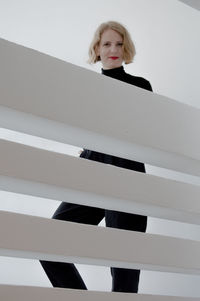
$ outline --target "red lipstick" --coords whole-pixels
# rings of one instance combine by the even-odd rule
[[[111,56],[113,57],[108,57],[111,58],[113,60],[115,60],[119,58],[115,56]]]

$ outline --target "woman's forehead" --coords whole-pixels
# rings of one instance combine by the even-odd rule
[[[102,33],[101,38],[101,40],[111,40],[122,41],[123,38],[122,38],[121,34],[120,34],[116,31],[112,29],[107,29]]]

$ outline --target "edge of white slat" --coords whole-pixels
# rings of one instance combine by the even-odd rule
[[[199,200],[200,190],[200,186],[190,184],[162,178],[155,176],[128,170],[105,164],[44,150],[39,149],[21,144],[0,139],[0,147],[1,151],[0,162],[0,189],[7,191],[64,201],[120,211],[140,214],[196,224],[200,224],[200,204]]]
[[[200,11],[200,2],[197,0],[178,0],[180,1],[186,5],[192,7],[192,8]]]
[[[200,176],[200,143],[197,138],[200,125],[200,110],[167,98],[96,73],[13,43],[0,39],[1,57],[0,89],[1,93],[0,103],[1,107],[0,124],[3,127],[71,144],[148,163],[189,173]],[[107,97],[108,91],[112,89],[112,97]],[[112,113],[115,106],[115,114]],[[77,90],[77,82],[79,87]]]
[[[128,301],[198,301],[200,298],[190,297],[166,296],[159,295],[141,294],[128,293],[110,292],[91,291],[77,290],[57,288],[39,287],[24,286],[4,285],[0,285],[0,296],[1,300],[6,301],[23,301],[21,300],[36,301],[41,300],[56,301],[54,300],[61,301],[71,300],[78,301],[123,301],[121,300]]]
[[[200,248],[200,242],[196,241],[138,232],[109,228],[92,226],[57,220],[51,220],[46,218],[36,217],[7,212],[0,212],[0,231],[1,235],[0,246],[0,255],[4,256],[37,259],[61,262],[67,262],[109,266],[124,268],[131,268],[160,271],[190,274],[200,274],[200,264],[199,260]],[[67,238],[66,241],[63,237]]]

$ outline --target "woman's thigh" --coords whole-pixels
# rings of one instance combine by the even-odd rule
[[[89,224],[94,225],[98,225],[105,215],[105,211],[104,209],[92,207],[70,203],[62,202],[55,212],[52,218],[61,220],[70,221],[78,223]]]
[[[140,232],[144,232],[146,231],[147,223],[147,218],[146,216],[133,214],[121,212],[110,210],[106,210],[105,213],[106,226],[109,227],[127,230],[137,231]]]

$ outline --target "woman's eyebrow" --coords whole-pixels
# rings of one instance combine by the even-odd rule
[[[102,42],[104,43],[111,43],[111,41],[109,40],[105,41]],[[115,42],[117,43],[122,43],[124,41],[120,40],[118,41]]]

